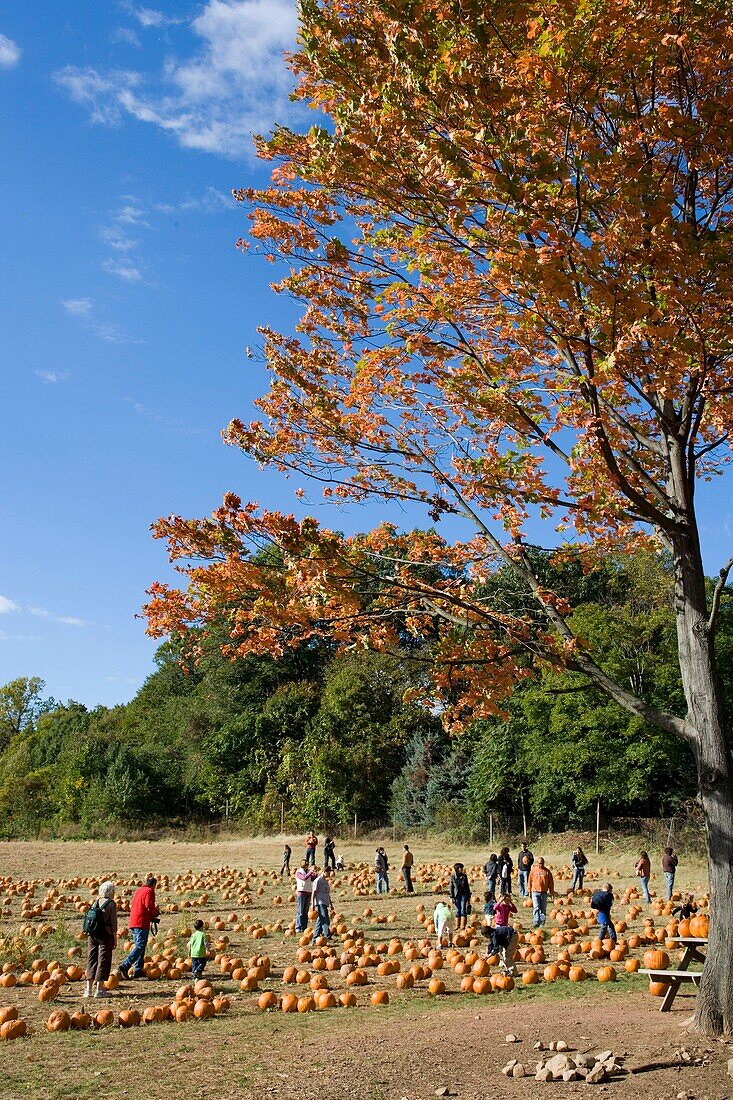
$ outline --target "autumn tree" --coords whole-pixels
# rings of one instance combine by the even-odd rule
[[[238,197],[253,206],[251,236],[287,269],[276,289],[304,303],[296,334],[264,332],[272,383],[258,423],[231,422],[226,439],[263,463],[317,479],[334,501],[381,500],[426,511],[436,528],[412,537],[387,524],[365,535],[344,538],[315,523],[261,511],[230,494],[210,520],[164,520],[156,528],[189,581],[183,590],[154,585],[148,610],[153,633],[183,632],[226,616],[230,653],[279,652],[319,632],[342,644],[416,648],[425,661],[425,697],[441,700],[456,729],[496,709],[505,693],[543,662],[575,671],[632,713],[681,739],[693,753],[707,826],[712,913],[709,953],[697,1002],[696,1025],[715,1034],[733,1028],[733,797],[731,763],[715,657],[715,634],[730,561],[712,592],[705,586],[696,509],[696,486],[726,462],[732,416],[733,66],[727,4],[713,0],[666,3],[625,0],[302,0],[297,96],[325,116],[304,135],[282,128],[257,148],[275,164],[270,188]],[[662,708],[611,674],[572,624],[570,599],[549,584],[533,542],[548,547],[554,567],[571,556],[588,570],[608,552],[655,544],[672,560],[678,656],[685,701],[681,712]],[[251,552],[267,544],[278,549],[264,565]],[[495,584],[497,570],[514,578],[506,592]]]

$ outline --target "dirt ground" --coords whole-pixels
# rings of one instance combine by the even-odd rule
[[[343,1100],[429,1100],[443,1090],[462,1100],[487,1100],[496,1096],[534,1100],[598,1094],[620,1100],[733,1100],[733,1080],[727,1075],[727,1059],[733,1056],[733,1044],[692,1037],[682,1028],[695,1003],[692,994],[679,995],[671,1014],[659,1013],[659,1000],[647,996],[645,980],[621,970],[614,984],[556,982],[483,997],[459,993],[460,979],[449,969],[440,972],[449,988],[446,996],[430,998],[423,983],[400,993],[389,976],[381,982],[390,994],[390,1005],[374,1008],[368,995],[380,982],[370,971],[370,985],[358,991],[358,1007],[296,1015],[258,1012],[257,993],[244,993],[211,962],[206,972],[232,999],[231,1013],[208,1021],[49,1035],[44,1028],[49,1008],[60,1006],[71,1012],[82,1005],[80,984],[63,986],[57,1004],[39,1005],[32,987],[0,990],[0,1005],[16,1003],[31,1026],[28,1038],[0,1045],[0,1100],[174,1099],[186,1094],[200,1100]],[[0,876],[53,882],[74,876],[142,875],[149,871],[172,875],[194,869],[279,867],[282,840],[271,838],[198,844],[169,841],[114,844],[92,842],[0,843]],[[414,899],[395,892],[384,898],[357,896],[345,881],[335,891],[334,901],[349,923],[362,925],[367,942],[376,943],[394,934],[419,941],[425,933],[416,916],[416,904],[434,905],[433,887],[425,883]],[[533,1075],[538,1056],[533,1044],[561,1039],[578,1051],[612,1050],[629,1072],[601,1085],[535,1082]],[[273,932],[254,944],[245,931],[232,937],[232,948],[244,955],[266,951],[273,959],[273,977],[262,985],[281,993],[282,966],[291,963],[298,942]],[[113,1010],[166,1002],[179,984],[163,981],[124,984],[109,1003]],[[292,904],[277,905],[275,892],[285,893],[281,883],[268,882],[262,897],[252,892],[252,920],[291,919]],[[421,841],[416,860],[482,864],[487,854]],[[631,881],[632,855],[606,852],[593,862],[597,878],[619,874],[618,891]],[[683,859],[680,888],[702,890],[703,866]],[[199,912],[210,921],[238,905],[214,895]],[[72,942],[81,922],[78,912],[58,915],[59,931]],[[374,843],[342,845],[350,860],[372,861]],[[517,1058],[531,1075],[523,1079],[507,1079],[499,1071],[510,1058]],[[569,853],[542,849],[561,878]],[[9,933],[17,921],[15,911],[0,922],[0,933]],[[372,923],[379,913],[393,917],[391,928]],[[519,909],[525,929],[532,915]],[[374,910],[374,918],[364,918],[366,904]],[[558,881],[558,893],[565,893],[567,881]],[[162,918],[172,925],[181,915]],[[506,1043],[509,1032],[521,1041]],[[395,858],[400,845],[388,846]],[[329,978],[338,989],[338,973]]]

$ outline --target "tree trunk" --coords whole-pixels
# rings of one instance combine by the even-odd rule
[[[710,890],[710,927],[707,957],[697,999],[693,1028],[709,1034],[733,1033],[733,772],[727,738],[721,693],[715,666],[714,641],[708,629],[708,615],[704,575],[696,532],[675,554],[675,590],[679,661],[688,709],[687,721],[692,730],[691,740],[697,768],[698,791],[705,818]]]

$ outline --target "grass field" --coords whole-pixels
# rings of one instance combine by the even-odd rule
[[[70,1012],[82,1007],[83,982],[67,982],[53,1003],[39,1004],[35,985],[0,989],[0,1006],[15,1004],[30,1029],[26,1038],[0,1044],[0,1096],[66,1100],[96,1097],[195,1097],[206,1100],[261,1096],[326,1098],[350,1095],[367,1100],[423,1100],[447,1086],[453,1095],[478,1098],[498,1092],[525,1097],[580,1094],[592,1087],[584,1083],[541,1085],[531,1078],[506,1080],[499,1071],[510,1056],[534,1067],[534,1042],[564,1038],[574,1049],[612,1049],[643,1075],[646,1096],[670,1098],[694,1087],[689,1096],[725,1097],[727,1044],[688,1040],[684,1054],[679,1023],[691,1013],[692,997],[679,996],[674,1011],[662,1017],[643,980],[616,964],[618,981],[601,985],[592,978],[601,961],[581,957],[591,979],[577,985],[563,979],[485,996],[460,991],[462,977],[447,963],[435,974],[445,981],[445,995],[429,997],[426,980],[418,980],[412,989],[397,990],[396,975],[380,976],[368,966],[368,985],[354,988],[358,1005],[292,1015],[258,1010],[259,990],[246,992],[211,959],[206,977],[232,1001],[229,1012],[209,1020],[51,1034],[44,1027],[50,1011],[60,1006]],[[0,844],[0,898],[5,961],[17,962],[16,974],[30,961],[17,958],[17,942],[46,960],[68,962],[67,953],[80,946],[81,902],[75,908],[72,898],[90,899],[89,882],[115,876],[123,901],[133,893],[132,880],[151,871],[168,882],[157,898],[163,912],[157,954],[167,939],[174,955],[183,955],[187,929],[198,914],[211,924],[210,938],[229,937],[223,953],[232,957],[269,956],[272,975],[260,981],[260,991],[309,993],[308,986],[282,986],[283,969],[296,961],[298,938],[287,934],[295,911],[289,887],[273,875],[280,865],[281,839],[232,839],[206,845],[171,841],[129,843],[75,842],[9,842]],[[428,914],[451,863],[459,858],[475,871],[476,911],[484,882],[479,870],[488,852],[423,841],[414,846],[419,882],[417,895],[356,895],[354,881],[359,863],[371,867],[375,844],[344,843],[350,872],[339,877],[332,894],[346,930],[362,930],[366,947],[396,939],[420,947],[427,932],[417,917],[420,904]],[[591,889],[608,877],[615,884],[617,920],[628,912],[620,897],[633,883],[633,851],[592,855],[586,886]],[[182,981],[163,978],[120,985],[108,1003],[116,1015],[124,1008],[169,1004]],[[544,855],[556,874],[558,895],[568,892],[569,852],[548,847],[533,850]],[[703,894],[706,873],[700,861],[681,859],[679,888]],[[652,907],[635,916],[624,936],[642,931],[644,917],[663,929],[669,918]],[[20,906],[31,882],[36,886],[28,906],[39,906],[52,890],[51,908],[23,919]],[[617,1079],[609,1086],[618,1097],[638,1096],[637,1074]],[[544,949],[549,963],[565,945],[549,943],[559,925],[549,918]],[[335,995],[347,988],[339,968],[322,971]],[[578,897],[558,912],[575,912],[582,927],[588,900]],[[374,1007],[369,1000],[376,989],[388,990],[389,1005]],[[531,931],[531,910],[519,907],[523,930]],[[338,955],[344,947],[347,932],[332,941]],[[401,952],[394,956],[404,972],[411,964]],[[386,846],[395,863],[402,845]],[[519,1044],[506,1045],[507,1032],[518,1034]],[[301,854],[299,841],[293,844],[293,865]],[[593,937],[578,928],[578,942]],[[264,938],[253,938],[253,930],[265,928]],[[299,968],[315,974],[311,960]],[[660,873],[651,883],[661,892]],[[27,934],[13,941],[23,924]]]

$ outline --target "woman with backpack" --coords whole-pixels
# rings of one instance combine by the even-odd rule
[[[499,890],[500,894],[504,894],[511,895],[512,889],[511,880],[514,864],[508,847],[502,847],[499,854],[498,862],[499,884]]]
[[[581,846],[578,846],[573,853],[572,858],[573,876],[570,891],[582,890],[584,881],[585,869],[588,863],[588,860]]]
[[[459,862],[454,865],[454,870],[450,882],[450,896],[453,903],[456,915],[458,929],[465,929],[467,925],[467,919],[470,912],[471,892],[471,886],[463,864]]]
[[[83,930],[88,934],[87,982],[84,997],[105,998],[109,996],[103,984],[109,978],[113,954],[117,937],[117,906],[114,900],[115,884],[109,880],[99,886],[98,897],[84,916]]]

